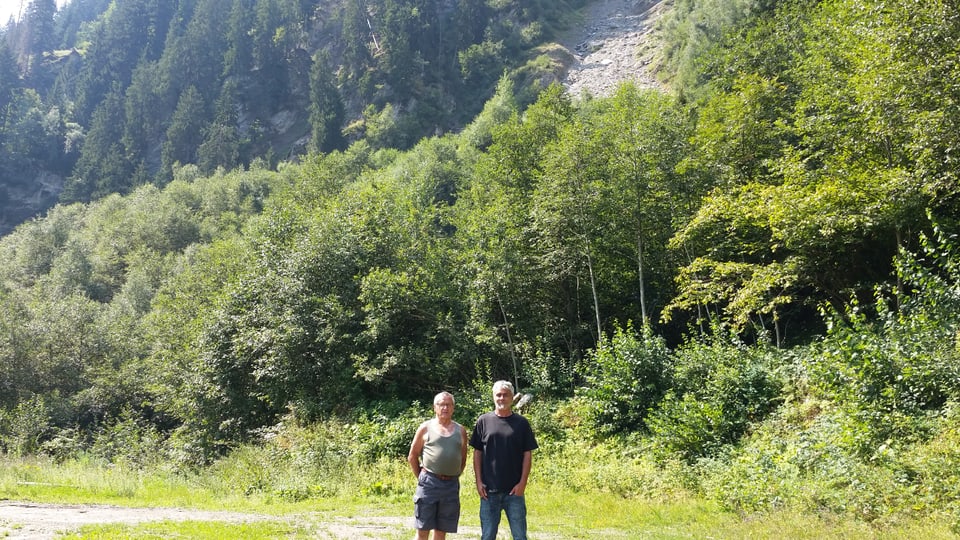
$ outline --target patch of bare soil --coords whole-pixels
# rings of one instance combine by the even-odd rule
[[[596,97],[606,97],[611,95],[622,82],[632,81],[640,88],[655,88],[659,85],[653,73],[654,56],[657,50],[654,33],[657,21],[666,6],[664,0],[596,0],[585,8],[583,26],[571,31],[560,41],[575,57],[575,61],[569,68],[562,82],[574,98],[586,92]]]
[[[50,540],[64,534],[74,532],[84,525],[105,524],[136,524],[161,521],[207,521],[231,523],[251,523],[259,521],[289,521],[306,529],[316,538],[376,538],[393,537],[398,531],[413,530],[412,518],[365,516],[358,518],[329,517],[317,514],[278,517],[269,515],[219,511],[208,511],[174,508],[134,508],[102,505],[43,504],[39,503],[0,501],[0,538],[15,540]]]
[[[46,540],[54,538],[61,533],[73,531],[85,525],[92,524],[118,523],[135,524],[144,522],[169,520],[180,521],[206,521],[247,522],[272,519],[268,516],[227,512],[216,512],[169,508],[130,508],[102,505],[66,505],[0,501],[0,537],[8,539],[27,540]]]
[[[121,524],[135,525],[148,522],[169,521],[203,521],[233,523],[254,523],[260,521],[285,521],[303,528],[311,537],[319,539],[373,539],[396,538],[398,534],[413,533],[413,516],[360,516],[352,517],[330,516],[319,512],[285,516],[219,511],[208,511],[174,508],[139,508],[99,505],[52,504],[6,501],[0,501],[0,538],[7,540],[52,540],[66,534],[73,532],[86,525]],[[480,537],[479,528],[461,526],[457,538],[475,539]]]
[[[53,540],[87,525],[125,524],[130,525],[163,521],[199,521],[233,523],[254,523],[260,521],[287,522],[304,530],[310,537],[318,539],[389,539],[408,534],[413,537],[412,503],[410,516],[382,516],[360,515],[351,517],[331,516],[320,512],[281,516],[223,511],[208,511],[174,508],[138,508],[98,505],[52,504],[6,501],[0,501],[0,538],[7,540]],[[464,540],[480,539],[480,527],[460,525],[456,538]],[[558,535],[538,533],[537,537],[546,540],[559,540]],[[507,530],[505,521],[500,529]]]

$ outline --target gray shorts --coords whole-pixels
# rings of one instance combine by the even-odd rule
[[[419,530],[437,530],[452,533],[457,533],[460,511],[460,486],[458,478],[443,480],[424,470],[420,474],[416,491],[414,497],[414,506],[415,528]]]

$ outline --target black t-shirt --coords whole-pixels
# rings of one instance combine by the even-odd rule
[[[482,480],[487,490],[509,492],[520,480],[522,475],[523,453],[538,448],[532,429],[527,419],[516,413],[506,417],[497,416],[494,411],[482,415],[478,418],[470,439],[470,444],[474,449],[482,452]]]

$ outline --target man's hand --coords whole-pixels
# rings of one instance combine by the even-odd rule
[[[513,496],[523,496],[525,491],[525,487],[526,483],[522,482],[516,485],[510,492],[509,494]]]

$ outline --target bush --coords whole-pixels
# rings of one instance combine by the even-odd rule
[[[942,408],[950,399],[960,399],[960,248],[954,246],[955,239],[937,229],[935,238],[920,237],[924,253],[920,256],[905,252],[900,254],[896,262],[898,276],[902,284],[901,290],[895,291],[897,310],[890,307],[894,303],[887,292],[877,291],[875,304],[869,308],[854,303],[842,313],[827,313],[829,332],[814,360],[806,365],[812,385],[824,395],[848,404],[882,413],[915,414]]]
[[[384,432],[383,436],[373,435],[376,421],[374,415],[350,425],[337,419],[300,425],[291,414],[276,426],[262,432],[263,440],[256,444],[241,445],[224,457],[202,471],[204,482],[213,491],[239,492],[244,495],[289,501],[348,495],[407,497],[412,493],[410,473],[405,457],[416,426],[407,435],[401,427],[405,420],[384,420],[390,425],[380,425]],[[402,439],[403,459],[397,453]]]
[[[913,424],[914,432],[941,428],[941,434],[928,442],[893,439],[874,444],[868,453],[864,451],[862,411],[822,401],[809,399],[783,406],[737,447],[721,458],[704,460],[699,463],[704,494],[731,510],[750,512],[786,509],[807,513],[844,514],[867,521],[889,521],[904,517],[912,518],[955,507],[958,493],[955,483],[958,452],[954,448],[957,442],[957,415],[940,419],[929,417],[924,420],[886,415],[887,421],[906,431],[906,424]]]
[[[34,396],[28,400],[22,401],[12,410],[8,412],[0,410],[0,445],[7,453],[17,457],[35,454],[40,447],[41,439],[49,428],[50,420],[48,409],[42,397]]]
[[[773,356],[760,346],[747,347],[735,342],[727,343],[716,337],[690,342],[675,353],[672,374],[673,389],[666,394],[659,407],[652,411],[646,421],[657,449],[668,454],[674,454],[691,463],[699,458],[715,455],[726,445],[734,443],[754,424],[764,419],[779,403],[782,385],[774,369]]]
[[[951,401],[945,408],[939,422],[939,429],[936,436],[913,446],[899,459],[905,477],[910,479],[914,487],[912,501],[913,506],[919,510],[930,511],[942,509],[948,511],[955,517],[955,529],[960,529],[960,404]]]
[[[645,419],[649,410],[663,398],[666,390],[666,374],[670,361],[670,352],[662,337],[655,335],[646,327],[638,335],[629,323],[626,329],[617,328],[613,336],[604,338],[587,358],[588,369],[587,384],[578,394],[587,404],[590,419],[595,427],[596,434],[602,436],[640,430],[646,428]]]
[[[93,456],[104,460],[110,463],[130,465],[135,468],[141,468],[157,464],[163,461],[165,456],[162,451],[163,443],[163,437],[157,429],[128,409],[122,413],[115,421],[101,429],[94,439],[90,452]]]
[[[432,406],[414,402],[402,411],[376,410],[363,413],[357,422],[353,423],[350,427],[350,431],[358,445],[358,455],[373,462],[381,458],[406,458],[412,439],[419,425],[433,416]]]

